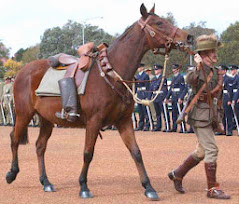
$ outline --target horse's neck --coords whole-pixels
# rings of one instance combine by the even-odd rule
[[[128,80],[132,80],[138,67],[138,66],[142,59],[145,53],[149,50],[148,46],[145,46],[145,37],[144,32],[142,32],[139,28],[137,24],[135,24],[134,26],[127,31],[117,39],[114,42],[110,48],[109,47],[108,53],[110,62],[113,68],[123,79]]]

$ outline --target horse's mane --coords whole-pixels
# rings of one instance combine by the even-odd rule
[[[129,33],[133,30],[132,29],[136,23],[135,21],[135,23],[125,29],[124,33],[119,36],[119,37],[114,40],[114,41],[111,45],[111,46],[115,44],[116,43],[123,41],[125,38],[125,37],[129,37]]]

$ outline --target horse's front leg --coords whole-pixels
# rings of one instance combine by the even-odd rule
[[[94,150],[94,148],[99,131],[100,128],[98,122],[100,120],[91,120],[87,122],[85,139],[84,156],[84,162],[81,173],[79,178],[79,182],[81,187],[80,193],[79,194],[81,198],[92,198],[93,196],[90,191],[87,185],[87,177],[89,166],[93,158]]]
[[[42,118],[39,119],[41,119],[40,132],[38,138],[36,142],[36,150],[38,161],[39,171],[40,177],[40,181],[43,186],[43,190],[46,192],[55,192],[54,186],[49,182],[46,172],[44,157],[47,145],[47,142],[49,138],[51,135],[53,127],[53,124],[46,120]]]
[[[136,164],[136,166],[138,170],[142,186],[146,189],[145,192],[145,196],[151,200],[159,200],[159,198],[156,192],[153,187],[152,187],[148,176],[144,165],[140,149],[139,148],[136,141],[131,117],[128,117],[121,120],[121,121],[116,124],[116,126],[120,134],[123,141],[130,152],[132,157]]]

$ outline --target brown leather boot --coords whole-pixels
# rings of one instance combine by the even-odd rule
[[[220,191],[219,185],[216,181],[216,173],[217,163],[205,163],[205,168],[207,179],[208,188],[207,193],[207,197],[211,198],[220,199],[230,199],[230,196],[226,194],[221,190]]]
[[[177,191],[181,193],[185,193],[185,192],[182,185],[182,180],[183,178],[191,168],[195,167],[200,161],[195,160],[192,156],[193,155],[189,155],[189,157],[184,161],[182,165],[180,165],[177,169],[173,170],[172,171],[168,173],[168,177],[174,182],[174,186]]]

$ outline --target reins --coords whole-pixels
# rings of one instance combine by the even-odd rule
[[[154,54],[159,54],[164,55],[164,61],[163,72],[160,84],[158,89],[156,92],[155,97],[150,100],[144,99],[140,99],[138,98],[136,93],[135,92],[135,88],[134,83],[140,83],[151,82],[155,80],[143,81],[129,81],[122,79],[122,78],[112,67],[109,62],[105,53],[106,53],[106,48],[104,47],[101,51],[99,48],[99,54],[98,52],[99,57],[96,58],[97,62],[98,68],[100,72],[100,76],[103,77],[107,84],[114,90],[122,97],[124,98],[124,95],[117,89],[114,86],[108,79],[106,76],[107,75],[119,82],[123,84],[132,96],[135,102],[141,104],[149,106],[158,96],[162,87],[164,81],[166,77],[166,71],[167,63],[169,59],[169,53],[171,50],[172,44],[177,45],[184,48],[184,44],[183,46],[181,42],[175,42],[174,38],[175,38],[178,29],[176,26],[170,36],[166,36],[166,35],[162,33],[160,29],[156,29],[151,26],[147,23],[151,17],[151,15],[150,14],[144,22],[141,18],[138,22],[139,25],[146,35],[147,41],[150,47]],[[166,39],[166,42],[164,43],[165,47],[165,52],[163,53],[159,51],[159,49],[154,47],[151,39],[153,38],[154,39],[158,37],[159,35],[159,40]],[[102,68],[101,64],[101,60],[103,61],[107,61],[107,63]],[[128,86],[131,82],[133,85],[132,89]],[[184,60],[185,60],[186,56],[189,53],[186,53]]]

